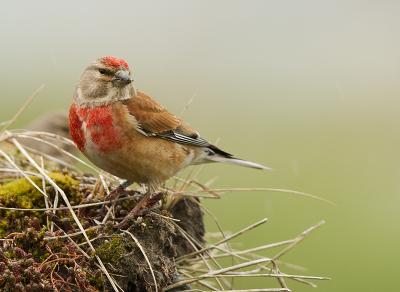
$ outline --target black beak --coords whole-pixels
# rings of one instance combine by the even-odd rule
[[[119,84],[120,83],[126,85],[132,82],[132,80],[129,75],[128,75],[126,71],[122,70],[116,75],[116,82],[117,80]]]

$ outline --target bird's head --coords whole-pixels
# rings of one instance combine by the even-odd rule
[[[74,99],[79,105],[90,106],[97,106],[110,104],[114,102],[131,98],[136,96],[136,90],[133,85],[130,75],[131,72],[128,65],[124,60],[113,57],[104,57],[95,60],[84,70],[78,81],[75,92]]]

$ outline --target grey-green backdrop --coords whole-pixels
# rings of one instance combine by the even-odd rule
[[[125,59],[130,64],[136,87],[157,99],[172,112],[178,115],[193,95],[197,96],[183,118],[207,139],[214,142],[220,137],[219,146],[235,155],[272,167],[276,171],[260,171],[228,165],[207,165],[200,178],[204,182],[216,176],[215,187],[264,187],[283,188],[312,193],[337,203],[338,207],[290,194],[244,192],[226,195],[220,200],[210,200],[204,203],[219,218],[224,229],[236,231],[265,217],[270,219],[264,226],[237,239],[246,248],[294,237],[323,218],[327,224],[281,259],[310,269],[304,274],[333,277],[331,282],[317,282],[319,291],[381,291],[385,289],[397,290],[400,258],[399,248],[400,168],[400,123],[399,119],[400,93],[400,2],[396,1],[335,1],[1,1],[0,6],[0,89],[0,121],[9,119],[42,83],[47,85],[13,127],[22,127],[30,120],[46,111],[57,108],[67,109],[76,81],[84,67],[95,58],[110,55]],[[271,279],[240,281],[238,288],[262,288],[278,285]],[[294,291],[310,291],[314,288],[287,281]],[[209,217],[207,223],[210,231],[218,230]],[[282,272],[301,273],[284,267]]]

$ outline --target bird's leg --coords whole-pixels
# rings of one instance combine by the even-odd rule
[[[157,194],[147,200],[146,205],[147,208],[151,208],[152,207],[159,201],[164,197],[164,194],[160,192],[160,193]]]
[[[136,205],[131,211],[125,218],[122,222],[116,225],[114,225],[114,228],[123,229],[127,229],[125,228],[129,227],[128,221],[129,219],[133,219],[145,202],[147,201],[151,194],[151,192],[149,189],[141,199],[140,197],[140,199]]]
[[[126,190],[124,189],[134,183],[133,182],[126,180],[119,185],[112,191],[106,196],[104,197],[103,201],[108,201],[108,200],[112,201],[118,194],[122,194],[130,191],[124,191]],[[103,204],[100,214],[101,218],[103,218],[104,205]],[[128,194],[130,194],[129,192]]]
[[[104,198],[103,200],[106,201],[110,199],[112,200],[115,196],[119,194],[124,193],[125,189],[126,188],[130,186],[133,182],[126,180],[119,185],[105,197]]]

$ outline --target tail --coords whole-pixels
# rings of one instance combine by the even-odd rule
[[[226,163],[233,164],[237,165],[250,167],[258,169],[264,169],[273,170],[273,169],[256,163],[244,160],[234,157],[224,157],[219,155],[215,155],[213,156],[209,156],[208,159],[210,161]]]
[[[273,169],[256,163],[240,159],[233,156],[233,155],[226,152],[213,145],[211,145],[207,147],[209,151],[207,151],[207,155],[208,154],[206,159],[210,162],[219,162],[233,164],[237,165],[250,167],[258,169],[264,169],[273,170]]]

